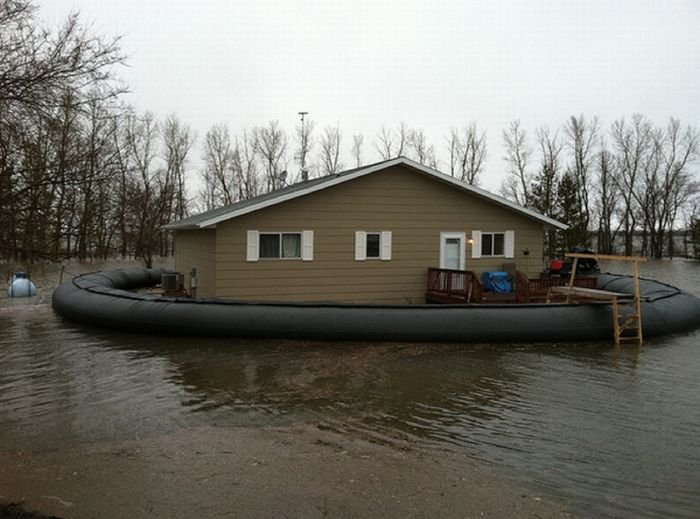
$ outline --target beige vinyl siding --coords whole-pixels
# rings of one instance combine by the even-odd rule
[[[185,288],[190,291],[190,273],[193,268],[197,268],[197,297],[214,297],[216,292],[215,281],[216,259],[216,230],[186,230],[176,232],[175,270],[185,275]]]
[[[542,225],[518,214],[397,165],[392,168],[218,224],[216,244],[216,296],[253,300],[312,301],[331,301],[404,304],[424,302],[427,267],[439,267],[440,249],[440,232],[465,232],[468,240],[473,229],[488,232],[515,231],[515,259],[493,258],[472,260],[470,245],[466,245],[466,269],[480,271],[500,269],[503,262],[514,262],[530,276],[539,272],[542,262]],[[307,229],[314,231],[314,261],[288,260],[265,260],[246,262],[246,231],[273,232],[300,232]],[[369,230],[392,231],[391,261],[355,261],[355,232]],[[529,256],[522,255],[525,248],[529,249]]]

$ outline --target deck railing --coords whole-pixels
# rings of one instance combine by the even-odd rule
[[[524,274],[519,273],[522,277],[523,292],[522,295],[523,302],[545,302],[548,297],[550,287],[566,286],[570,281],[564,277],[553,277],[535,278],[529,279]],[[596,288],[596,277],[578,276],[574,280],[574,286],[585,288]]]
[[[429,299],[435,302],[469,302],[481,300],[481,285],[474,273],[470,271],[466,271],[450,269],[443,269],[429,268],[427,279],[427,294]]]
[[[523,273],[517,270],[512,281],[514,286],[512,294],[497,294],[489,292],[484,292],[480,278],[475,272],[450,269],[428,268],[426,298],[427,302],[444,303],[493,303],[510,302],[527,303],[546,302],[550,287],[563,286],[568,284],[568,279],[556,277],[534,278],[530,279]],[[586,288],[596,288],[596,279],[592,277],[585,277],[577,276],[574,281],[574,286]]]

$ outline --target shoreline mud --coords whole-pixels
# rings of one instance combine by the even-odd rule
[[[282,428],[198,427],[144,439],[33,452],[0,450],[0,516],[9,503],[21,503],[25,511],[62,518],[245,517],[531,517],[548,518],[571,517],[560,506],[506,483],[491,466],[458,453],[401,442],[390,445],[384,445],[307,425]]]

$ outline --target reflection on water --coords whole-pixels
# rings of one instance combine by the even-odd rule
[[[0,308],[0,447],[15,449],[53,449],[115,439],[131,439],[204,423],[222,426],[310,423],[346,434],[389,443],[402,438],[466,452],[503,468],[505,474],[555,499],[565,500],[574,512],[597,515],[693,517],[700,508],[700,436],[700,357],[698,332],[650,341],[640,350],[635,347],[616,350],[609,344],[454,345],[313,343],[208,339],[174,339],[97,330],[62,322],[45,303],[2,301]],[[642,273],[700,292],[700,267],[687,261],[647,264]]]

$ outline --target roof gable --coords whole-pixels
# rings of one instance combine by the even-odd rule
[[[218,223],[275,205],[380,171],[396,166],[402,165],[436,180],[450,185],[463,191],[511,210],[545,225],[565,230],[568,226],[480,188],[462,182],[448,175],[403,157],[393,159],[292,185],[282,189],[224,207],[206,212],[165,225],[163,229],[172,230],[202,229],[215,227]]]

